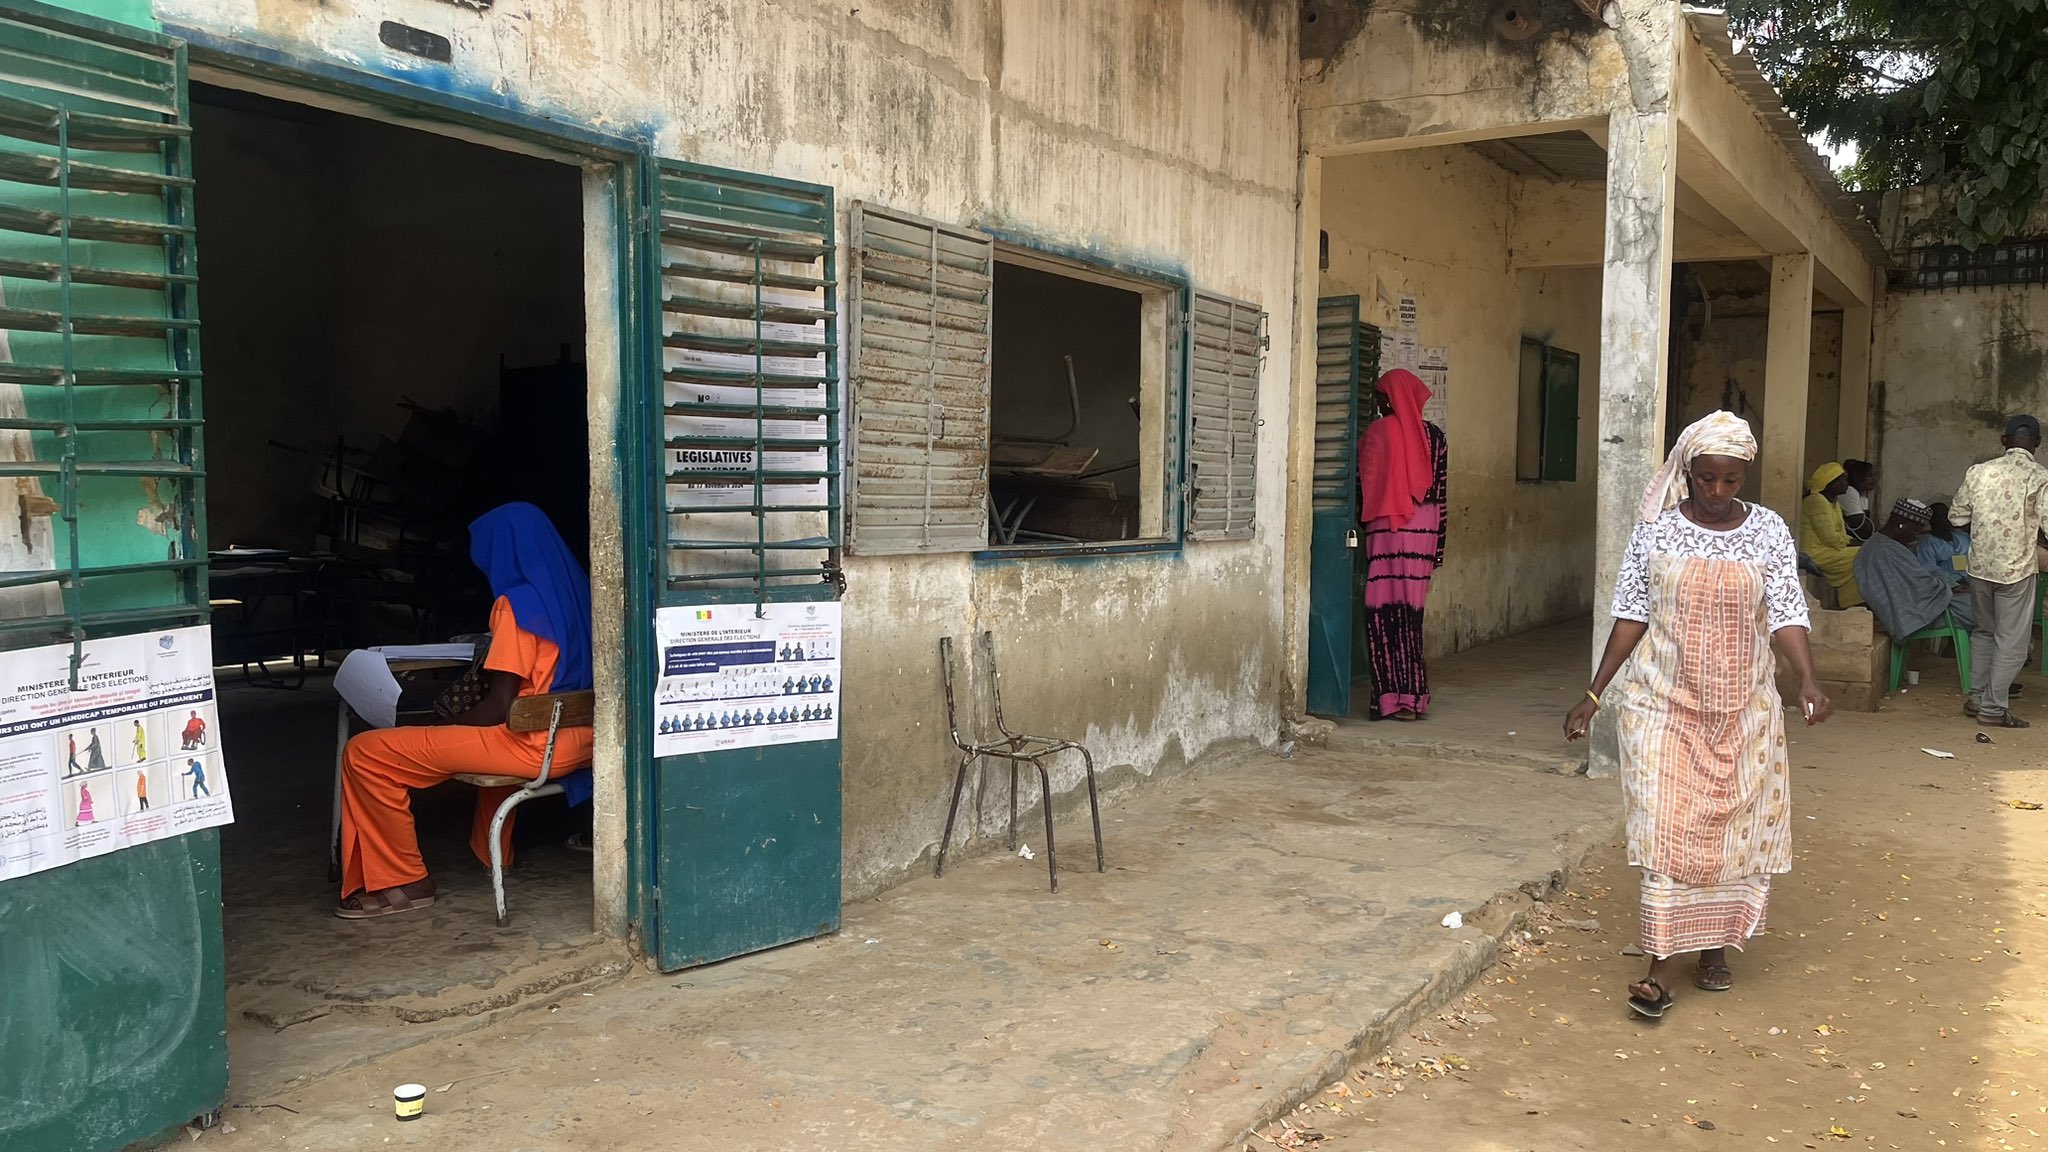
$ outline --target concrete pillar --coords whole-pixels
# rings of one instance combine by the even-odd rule
[[[1316,397],[1316,322],[1320,283],[1320,204],[1323,180],[1321,156],[1305,153],[1300,162],[1298,193],[1295,315],[1292,322],[1295,352],[1288,427],[1287,487],[1283,557],[1283,621],[1286,649],[1283,682],[1282,716],[1292,719],[1306,716],[1306,680],[1309,619]]]
[[[1607,125],[1607,169],[1598,419],[1598,462],[1594,568],[1594,616],[1591,663],[1596,668],[1612,626],[1610,607],[1615,579],[1645,487],[1665,456],[1665,406],[1670,328],[1671,255],[1677,182],[1682,23],[1680,4],[1651,4],[1613,26],[1628,75]],[[1618,740],[1610,709],[1597,714],[1590,736],[1588,772],[1594,776],[1615,776],[1619,769]]]
[[[1808,252],[1773,257],[1764,385],[1764,410],[1761,430],[1762,503],[1780,514],[1796,531],[1806,469],[1804,455],[1811,366],[1811,342],[1814,259]]]
[[[1838,448],[1843,457],[1869,458],[1868,438],[1873,329],[1871,306],[1851,303],[1844,311],[1842,340]]]
[[[1670,328],[1671,249],[1677,166],[1677,118],[1669,102],[1669,68],[1662,77],[1662,99],[1646,110],[1627,105],[1610,116],[1600,373],[1598,480],[1596,521],[1593,661],[1596,668],[1613,621],[1609,612],[1616,573],[1633,528],[1643,491],[1665,456],[1666,385]],[[1616,736],[1604,712],[1593,728],[1588,773],[1611,777],[1619,770]]]

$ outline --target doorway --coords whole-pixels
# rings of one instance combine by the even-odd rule
[[[434,908],[367,924],[336,919],[329,861],[339,700],[330,677],[341,653],[379,645],[436,644],[485,632],[491,593],[469,559],[467,524],[489,508],[516,500],[540,506],[588,570],[589,502],[583,172],[576,166],[263,94],[193,83],[191,101],[204,291],[208,482],[206,509],[220,716],[238,815],[221,839],[231,1065],[238,1095],[460,1025],[483,1010],[615,969],[620,959],[594,935],[588,804],[572,810],[560,797],[536,799],[518,809],[509,929],[494,928],[490,878],[466,847],[477,789],[456,781],[413,795],[420,847],[439,890]],[[459,665],[408,682],[399,711],[426,712]]]

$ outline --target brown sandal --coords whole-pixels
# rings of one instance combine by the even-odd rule
[[[429,881],[376,891],[365,891],[341,900],[335,911],[336,917],[348,920],[361,920],[381,917],[433,906],[435,899],[435,892]],[[415,889],[413,893],[408,893],[407,888]]]

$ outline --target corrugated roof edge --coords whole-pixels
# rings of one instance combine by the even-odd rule
[[[1878,269],[1889,269],[1894,262],[1877,233],[1875,224],[1866,217],[1852,195],[1843,188],[1827,161],[1819,154],[1785,106],[1778,90],[1761,72],[1752,55],[1735,47],[1724,11],[1686,6],[1683,14],[1722,75],[1732,83],[1756,111],[1766,128],[1775,134],[1806,173],[1835,220]]]

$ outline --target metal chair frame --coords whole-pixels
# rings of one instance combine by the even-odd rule
[[[1078,752],[1084,763],[1098,872],[1106,872],[1093,756],[1079,742],[1014,733],[1006,725],[1000,695],[1000,675],[995,657],[992,632],[983,631],[980,641],[988,669],[990,699],[998,739],[963,740],[957,711],[952,662],[952,636],[942,637],[939,644],[941,668],[951,740],[961,754],[945,829],[937,854],[935,877],[942,875],[969,769],[988,757],[1010,762],[1009,846],[1014,851],[1017,846],[1018,769],[1021,763],[1032,763],[1040,777],[1046,836],[1046,856],[1051,892],[1059,890],[1054,833],[1053,798],[1045,758],[1069,751]]]

